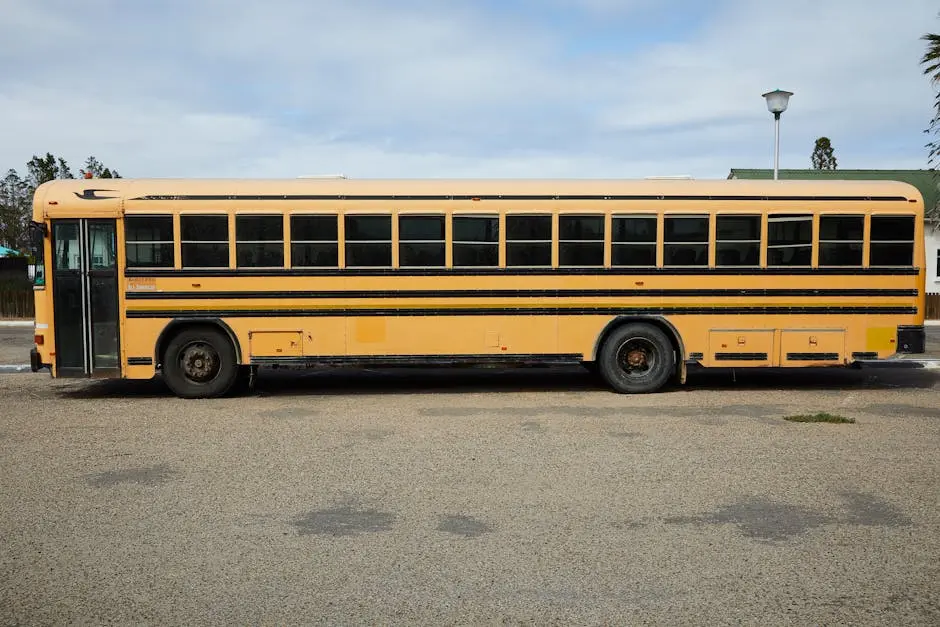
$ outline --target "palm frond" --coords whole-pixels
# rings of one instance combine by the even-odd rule
[[[933,82],[940,82],[940,34],[934,34],[930,33],[921,37],[921,39],[928,42],[927,49],[919,63],[924,66],[923,70],[923,74],[930,76]]]

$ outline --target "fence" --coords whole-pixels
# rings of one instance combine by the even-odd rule
[[[925,318],[928,320],[940,320],[940,293],[928,294],[926,295]]]
[[[34,305],[32,284],[29,278],[29,264],[28,259],[20,257],[5,257],[0,259],[0,318],[32,318],[34,314]]]

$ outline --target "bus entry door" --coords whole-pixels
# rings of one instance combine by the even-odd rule
[[[116,221],[112,219],[53,220],[52,227],[53,265],[52,276],[56,375],[64,377],[107,376],[120,376]]]

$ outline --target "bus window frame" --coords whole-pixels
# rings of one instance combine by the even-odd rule
[[[338,211],[318,213],[319,212],[284,212],[287,218],[287,229],[286,238],[290,244],[286,248],[285,252],[290,251],[290,268],[305,269],[340,269],[341,265],[341,257],[344,249],[341,245],[341,234],[340,227],[343,222],[340,218],[342,214]],[[294,218],[308,218],[306,217],[321,218],[333,218],[336,234],[336,240],[297,240],[293,239],[294,226],[293,222]],[[336,263],[332,265],[299,265],[294,262],[293,248],[295,244],[303,245],[308,244],[315,244],[319,245],[332,244],[336,246]]]
[[[766,254],[766,268],[812,268],[816,266],[818,245],[818,218],[821,212],[809,210],[809,213],[768,212],[767,217]],[[810,226],[810,237],[808,243],[786,244],[771,244],[770,237],[771,225],[776,223],[789,222],[808,222]],[[771,264],[771,251],[788,248],[806,248],[810,248],[809,262],[805,264]]]
[[[516,210],[505,211],[504,217],[505,231],[501,229],[500,238],[505,251],[505,268],[535,269],[554,268],[556,255],[557,227],[556,213],[549,210],[528,212]],[[524,240],[514,239],[509,239],[508,224],[510,218],[549,218],[549,239],[528,239]],[[542,264],[509,264],[509,252],[511,244],[549,244],[549,256],[548,263]]]
[[[179,234],[178,238],[180,247],[179,254],[179,268],[187,270],[208,270],[212,271],[233,268],[234,248],[233,244],[234,232],[234,223],[233,212],[226,210],[219,211],[205,210],[189,212],[180,212],[178,222]],[[226,230],[227,238],[223,240],[183,240],[183,219],[196,217],[226,217]],[[225,265],[209,266],[189,266],[183,264],[183,252],[185,244],[222,244],[226,245],[227,259]]]
[[[500,268],[505,266],[500,262],[504,255],[504,214],[495,210],[490,213],[479,211],[465,213],[457,212],[451,212],[446,226],[449,228],[450,240],[448,253],[452,260],[447,266],[456,269]],[[454,233],[454,220],[458,218],[471,218],[496,220],[496,237],[495,241],[456,240]],[[492,265],[470,265],[456,264],[455,245],[482,245],[494,247],[496,251],[496,263]]]
[[[860,268],[864,267],[865,261],[865,239],[867,222],[864,213],[845,213],[841,212],[825,213],[819,212],[818,217],[819,228],[816,234],[817,250],[816,261],[817,267],[824,268]],[[860,218],[862,221],[861,239],[857,240],[840,240],[822,239],[823,233],[823,221],[827,218]],[[861,246],[861,254],[857,264],[839,264],[835,265],[822,263],[823,259],[823,246],[826,244],[857,244]]]
[[[715,262],[714,267],[719,268],[758,268],[762,266],[762,249],[766,240],[765,235],[765,213],[758,211],[756,212],[746,212],[738,213],[730,212],[714,213],[714,246]],[[719,239],[719,221],[723,218],[756,218],[758,229],[757,239],[745,240],[741,240]],[[757,261],[753,264],[723,264],[719,262],[718,249],[720,244],[748,244],[757,246]]]
[[[286,257],[285,246],[289,234],[285,231],[283,221],[284,212],[275,213],[269,212],[247,212],[241,213],[237,212],[233,212],[235,229],[233,234],[234,236],[236,260],[236,269],[281,269],[286,267]],[[238,240],[238,228],[239,218],[253,218],[255,217],[262,217],[279,218],[281,225],[281,240]],[[241,265],[238,258],[238,248],[240,244],[253,245],[281,244],[281,265]]]
[[[343,269],[358,270],[388,270],[397,268],[398,257],[396,244],[397,240],[397,212],[387,211],[363,210],[361,211],[348,211],[342,212],[342,239]],[[389,240],[350,240],[348,235],[347,218],[378,217],[387,218],[389,222]],[[349,243],[356,244],[387,244],[389,248],[389,265],[357,265],[349,264]]]
[[[661,259],[662,247],[661,243],[664,212],[658,211],[648,212],[609,212],[610,218],[610,268],[655,268],[662,267]],[[622,242],[613,240],[615,228],[613,223],[618,219],[636,219],[634,218],[652,220],[654,225],[654,231],[652,240],[640,242]],[[618,246],[639,246],[652,247],[653,253],[653,260],[652,264],[635,265],[615,264],[613,250]]]
[[[602,211],[599,213],[590,213],[583,211],[578,211],[574,212],[561,212],[557,214],[558,235],[557,239],[558,255],[558,268],[601,268],[605,267],[605,246],[607,239],[607,216],[610,212]],[[562,239],[561,232],[562,229],[561,224],[564,218],[585,218],[600,219],[601,229],[600,239],[578,240],[566,239]],[[566,264],[562,262],[562,248],[563,244],[600,244],[601,256],[600,264]]]
[[[395,238],[394,247],[398,253],[398,263],[396,267],[404,269],[441,269],[447,267],[447,245],[448,215],[446,212],[442,213],[435,213],[428,211],[413,212],[407,211],[401,211],[396,214],[397,232],[397,237]],[[402,239],[401,234],[401,222],[403,218],[441,218],[442,228],[442,239],[438,240],[424,240]],[[402,256],[401,244],[441,244],[443,255],[442,263],[437,265],[423,265],[405,264],[401,262]]]
[[[662,268],[710,268],[710,256],[713,248],[712,235],[715,214],[713,212],[697,213],[680,212],[674,213],[662,212],[662,232],[661,236],[663,256]],[[668,219],[704,219],[706,223],[706,233],[704,241],[666,241],[666,224]],[[705,263],[687,264],[666,263],[666,251],[668,246],[682,246],[684,245],[705,246]]]
[[[870,213],[869,230],[867,231],[868,243],[865,252],[868,256],[869,267],[874,268],[905,268],[916,267],[917,240],[918,241],[917,215],[903,212],[887,212],[879,211]],[[899,217],[911,219],[913,225],[912,240],[876,240],[872,238],[873,229],[871,228],[876,218],[881,217],[888,218],[890,217],[899,218]],[[911,262],[908,264],[875,264],[871,263],[871,254],[873,246],[881,244],[911,244]]]

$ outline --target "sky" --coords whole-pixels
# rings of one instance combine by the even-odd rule
[[[815,138],[830,137],[840,168],[926,168],[925,129],[932,115],[934,89],[920,70],[924,32],[940,32],[937,3],[926,0],[271,0],[259,2],[233,0],[0,0],[0,168],[21,170],[32,155],[49,152],[67,159],[75,172],[89,154],[128,177],[291,177],[341,173],[351,178],[525,177],[606,178],[688,175],[698,178],[726,178],[731,168],[769,168],[773,166],[774,123],[761,94],[777,88],[795,92],[781,121],[780,168],[808,168]]]

